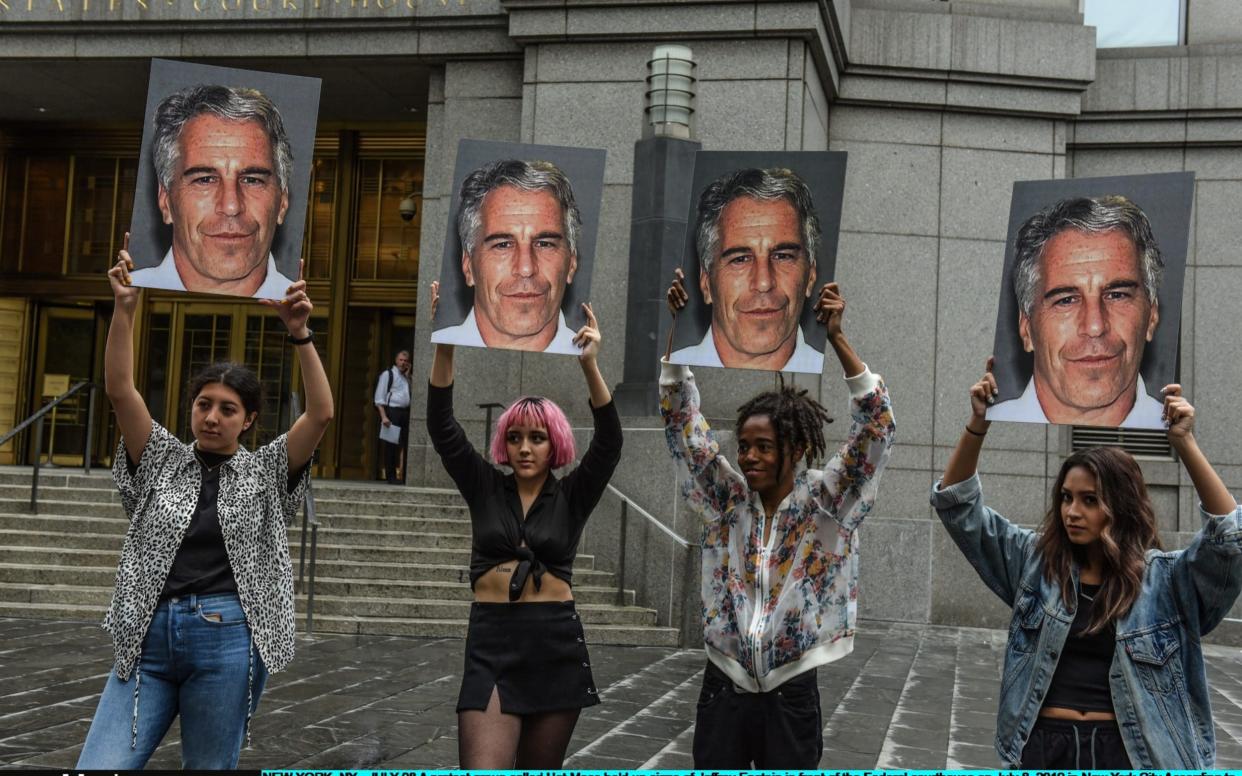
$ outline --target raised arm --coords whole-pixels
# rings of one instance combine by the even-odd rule
[[[334,406],[330,385],[318,353],[313,344],[308,323],[313,306],[306,292],[306,280],[300,279],[287,290],[285,299],[279,301],[262,299],[260,303],[273,309],[285,325],[295,348],[303,379],[305,406],[303,413],[293,422],[286,439],[289,472],[294,473],[305,467],[311,458],[334,414]]]
[[[570,492],[576,515],[584,520],[596,505],[620,460],[623,438],[619,417],[610,392],[598,368],[597,360],[602,341],[598,323],[590,305],[582,304],[588,322],[576,334],[574,343],[582,349],[579,360],[587,383],[594,423],[594,431],[591,441],[578,466],[565,478],[564,485]]]
[[[433,362],[430,374],[430,385],[440,388],[450,387],[453,383],[454,367],[453,363],[454,355],[454,345],[436,344],[433,349]],[[431,285],[430,314],[433,321],[439,298],[439,281],[433,281]]]
[[[700,410],[700,397],[692,374],[687,367],[668,363],[668,353],[671,349],[672,335],[670,330],[668,349],[662,363],[660,383],[660,406],[665,425],[666,441],[674,461],[686,465],[689,477],[683,480],[683,493],[689,506],[707,519],[720,519],[729,505],[746,499],[745,481],[720,454],[719,442]],[[675,323],[678,312],[685,306],[687,299],[682,271],[677,269],[666,298]]]
[[[986,418],[986,409],[993,403],[998,391],[993,372],[994,358],[989,356],[983,377],[970,388],[971,415],[960,434],[957,444],[951,454],[941,479],[941,487],[945,488],[968,479],[976,473],[979,458],[984,440],[991,423]]]
[[[1203,525],[1188,548],[1178,556],[1175,565],[1176,579],[1182,592],[1180,599],[1197,624],[1201,635],[1210,632],[1227,614],[1242,589],[1242,511],[1198,445],[1193,433],[1195,414],[1194,408],[1181,394],[1181,385],[1172,384],[1165,387],[1165,418],[1169,424],[1168,437],[1191,478],[1200,500]]]
[[[601,343],[601,337],[596,317],[589,303],[583,303],[582,307],[587,316],[587,322],[575,335],[574,344],[583,349],[579,356],[579,361],[585,377],[592,407],[599,408],[611,402],[612,395],[598,367],[597,359]]]
[[[1013,606],[1025,565],[1035,548],[1035,533],[1015,525],[984,504],[981,484],[976,472],[981,447],[990,423],[984,416],[996,393],[996,385],[992,373],[993,359],[989,358],[984,376],[970,388],[971,415],[952,454],[940,481],[932,487],[931,502],[952,538],[985,584],[1009,606]]]
[[[1167,434],[1171,445],[1176,451],[1193,483],[1205,511],[1213,515],[1226,515],[1237,509],[1237,503],[1198,445],[1193,432],[1195,412],[1193,407],[1182,395],[1181,385],[1171,384],[1164,388],[1165,402],[1164,414],[1169,426]]]
[[[127,454],[133,463],[138,464],[152,430],[152,417],[134,382],[134,356],[133,351],[134,321],[141,290],[132,286],[129,272],[134,266],[128,251],[129,234],[126,232],[117,263],[108,272],[109,282],[114,295],[114,309],[105,349],[105,390],[116,416],[118,426],[124,439]]]
[[[846,303],[836,282],[824,285],[815,306],[817,320],[826,327],[827,340],[832,346],[842,367],[851,395],[851,429],[843,445],[826,466],[821,478],[810,483],[813,491],[827,513],[847,531],[855,531],[871,509],[878,489],[878,480],[891,454],[895,426],[890,396],[881,379],[871,373],[850,344],[843,330],[843,321]]]
[[[464,431],[455,418],[452,390],[454,375],[454,346],[445,344],[435,344],[429,383],[426,414],[426,425],[430,439],[446,470],[468,502],[479,491],[482,481],[493,469],[468,441]],[[433,321],[439,298],[439,284],[437,280],[431,284],[430,317]]]

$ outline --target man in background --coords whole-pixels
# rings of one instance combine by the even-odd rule
[[[396,354],[393,365],[379,375],[375,390],[374,400],[382,425],[380,434],[384,452],[384,467],[388,484],[404,484],[406,475],[405,460],[408,434],[409,409],[411,400],[410,371],[410,351],[402,350]]]

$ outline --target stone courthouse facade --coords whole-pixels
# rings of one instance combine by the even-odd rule
[[[1181,380],[1200,413],[1200,441],[1236,493],[1242,494],[1242,325],[1234,308],[1242,288],[1242,11],[1234,0],[1186,0],[1182,46],[1099,50],[1077,0],[717,0],[0,0],[0,147],[4,154],[4,220],[0,223],[1,431],[34,408],[59,314],[79,321],[80,331],[100,344],[109,300],[100,272],[128,218],[121,173],[113,176],[112,226],[88,240],[76,200],[99,188],[78,173],[88,164],[121,171],[136,154],[147,59],[165,57],[323,77],[325,86],[316,156],[319,232],[312,227],[308,263],[340,409],[321,464],[323,476],[370,478],[365,440],[373,437],[365,385],[399,346],[413,342],[416,391],[409,466],[414,484],[447,484],[421,427],[429,357],[425,302],[440,265],[457,141],[472,138],[606,148],[608,156],[593,288],[605,340],[602,371],[641,396],[655,371],[622,367],[627,350],[657,361],[662,257],[631,252],[630,230],[657,192],[636,191],[635,144],[644,137],[647,61],[659,43],[685,44],[698,64],[693,136],[707,150],[837,150],[849,152],[837,275],[849,302],[846,329],[865,360],[889,382],[898,422],[898,442],[873,514],[861,530],[863,618],[996,626],[1005,614],[947,538],[926,500],[968,413],[966,392],[991,350],[1012,184],[1020,180],[1188,170],[1198,174],[1182,319]],[[633,501],[623,530],[620,497],[610,493],[591,522],[585,549],[625,573],[626,586],[694,641],[696,558],[641,512],[693,544],[698,528],[680,506],[658,418],[639,400],[626,409],[627,448],[615,485]],[[175,423],[178,376],[203,353],[262,354],[266,335],[247,306],[155,296],[147,302],[147,372],[160,371],[167,414]],[[483,405],[534,392],[556,399],[583,426],[590,418],[576,365],[566,358],[459,349],[456,405],[472,439],[483,439]],[[993,506],[1026,525],[1040,520],[1057,466],[1074,442],[1071,429],[998,423],[989,435],[983,480]],[[1168,545],[1181,546],[1198,526],[1192,487],[1176,461],[1154,449],[1143,461]],[[708,416],[723,430],[743,397],[773,384],[773,377],[703,369],[698,375]],[[826,377],[805,382],[839,419],[829,433],[843,438],[848,394],[830,357]],[[412,227],[388,216],[408,193],[417,194],[418,218]],[[60,200],[51,161],[69,157]],[[1221,638],[1242,639],[1242,622],[1229,622]],[[286,370],[272,379],[285,389],[297,375]],[[35,217],[51,201],[50,227]],[[158,366],[176,350],[178,368]],[[21,447],[1,451],[21,463]]]

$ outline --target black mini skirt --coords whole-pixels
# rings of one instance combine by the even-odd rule
[[[456,711],[486,710],[494,687],[498,692],[502,713],[524,715],[589,707],[600,702],[592,674],[581,622],[572,601],[560,602],[508,603],[473,603],[468,626],[463,677]]]

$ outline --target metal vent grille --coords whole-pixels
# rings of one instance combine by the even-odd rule
[[[1071,436],[1071,450],[1075,452],[1086,448],[1102,446],[1118,446],[1136,457],[1170,460],[1174,456],[1166,434],[1163,430],[1108,428],[1073,426]]]

